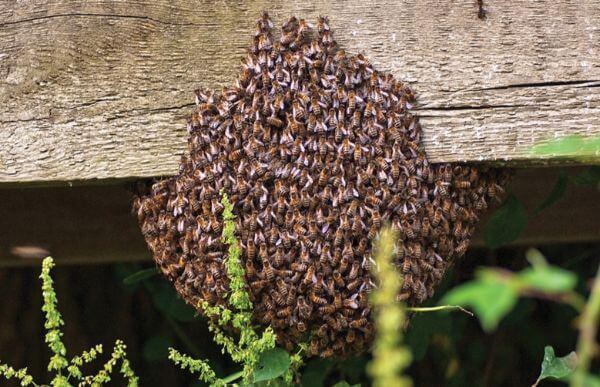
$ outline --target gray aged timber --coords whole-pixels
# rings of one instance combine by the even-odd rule
[[[548,161],[528,153],[532,145],[567,135],[600,135],[600,1],[487,1],[488,19],[479,21],[475,1],[368,1],[350,0],[336,4],[313,0],[300,4],[279,0],[251,2],[175,1],[114,1],[99,2],[59,1],[0,1],[0,183],[22,183],[142,177],[175,174],[180,154],[185,150],[185,118],[192,108],[195,87],[219,87],[233,83],[240,59],[253,32],[253,23],[262,10],[268,10],[279,24],[291,14],[313,20],[320,14],[328,15],[338,43],[349,52],[363,52],[380,68],[413,85],[419,98],[427,152],[433,161],[469,161],[520,164],[539,164]]]

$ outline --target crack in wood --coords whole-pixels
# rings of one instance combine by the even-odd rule
[[[504,105],[474,105],[452,106],[424,106],[415,108],[414,110],[419,111],[430,111],[428,110],[437,111],[452,111],[475,110],[496,109],[513,108],[524,107],[528,107],[531,105],[515,104],[508,104]]]
[[[116,14],[88,13],[66,13],[64,14],[58,14],[36,17],[0,23],[0,27],[5,27],[3,26],[22,24],[42,20],[67,17],[101,17],[110,18],[135,19],[149,21],[164,25],[177,26],[199,26],[203,24],[191,23],[178,23],[166,22],[162,20],[146,16]]]
[[[471,89],[473,91],[501,90],[517,88],[544,87],[551,87],[564,86],[577,85],[586,86],[586,84],[591,84],[592,87],[596,87],[596,83],[600,81],[596,79],[589,80],[584,80],[562,81],[533,82],[529,83],[521,83],[499,86],[487,87],[485,88]]]

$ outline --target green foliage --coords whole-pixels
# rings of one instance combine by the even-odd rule
[[[96,375],[84,376],[81,370],[82,366],[96,359],[103,351],[102,345],[97,345],[88,351],[83,352],[80,356],[75,356],[69,362],[66,357],[66,348],[62,340],[63,332],[59,329],[65,324],[57,307],[57,297],[53,285],[53,281],[50,272],[54,265],[52,257],[48,257],[43,260],[41,276],[43,303],[42,310],[45,314],[45,322],[44,326],[46,330],[45,341],[53,354],[48,365],[48,371],[55,371],[55,375],[50,384],[55,387],[72,387],[71,380],[79,381],[78,386],[102,386],[111,380],[110,375],[117,363],[121,360],[121,367],[119,371],[128,382],[129,387],[138,386],[138,380],[130,366],[129,362],[126,358],[125,345],[122,341],[117,340],[110,358]],[[15,379],[20,380],[22,386],[39,386],[28,373],[26,368],[15,370],[11,367],[0,363],[0,375],[7,379]]]
[[[150,292],[154,306],[166,316],[180,322],[189,322],[194,320],[196,315],[195,309],[183,301],[178,295],[172,284],[166,281],[162,281],[153,285],[144,282],[146,289]]]
[[[574,181],[577,185],[585,186],[594,185],[598,186],[600,183],[600,166],[593,166],[575,176]]]
[[[242,377],[244,385],[255,383],[280,380],[282,377],[288,384],[292,381],[293,373],[302,363],[302,353],[305,349],[302,345],[297,353],[291,356],[285,351],[276,347],[276,337],[272,329],[268,327],[259,335],[252,325],[252,304],[246,286],[244,278],[245,272],[240,260],[241,252],[235,236],[235,217],[233,213],[233,206],[229,201],[227,195],[222,192],[223,216],[224,224],[222,236],[223,243],[228,244],[228,255],[225,261],[225,265],[230,291],[227,298],[229,309],[222,305],[210,306],[205,300],[199,305],[209,319],[209,330],[213,335],[214,341],[223,347],[223,352],[227,352],[235,362],[242,365],[242,371],[236,373],[222,379],[218,377],[206,360],[197,360],[182,354],[171,348],[169,358],[183,369],[187,369],[191,372],[199,374],[199,379],[213,386],[225,386]],[[223,330],[229,327],[234,328],[239,334],[237,341]]]
[[[288,353],[284,350],[280,348],[274,348],[264,352],[261,357],[254,371],[253,382],[260,382],[275,379],[284,374],[291,366],[291,359]]]
[[[548,264],[543,256],[538,250],[530,249],[526,255],[532,266],[516,273],[497,269],[479,269],[476,274],[476,279],[453,289],[445,295],[442,302],[459,303],[472,306],[478,316],[485,331],[489,332],[495,329],[500,321],[516,304],[517,299],[522,296],[531,296],[565,303],[582,313],[579,319],[580,335],[576,353],[572,352],[564,357],[557,358],[551,346],[546,346],[540,374],[534,386],[544,379],[551,378],[570,382],[571,387],[593,386],[600,382],[600,377],[588,373],[594,351],[600,317],[600,267],[597,273],[589,300],[585,306],[581,298],[574,290],[577,284],[577,277],[574,273]]]
[[[566,299],[573,299],[573,290],[577,282],[577,277],[571,272],[548,264],[538,259],[534,265],[516,274],[496,269],[479,269],[476,274],[476,279],[450,290],[440,302],[444,303],[457,304],[472,307],[479,318],[483,329],[488,332],[493,331],[504,316],[513,309],[519,297],[523,295],[533,295],[542,294],[549,297],[557,296],[570,296]],[[529,256],[542,255],[536,250],[529,252]],[[556,301],[562,301],[560,297]]]
[[[393,255],[396,237],[390,228],[385,228],[381,233],[376,249],[375,259],[377,264],[376,275],[380,286],[373,293],[371,299],[373,305],[375,322],[377,333],[373,348],[373,360],[368,366],[368,370],[373,378],[373,385],[377,387],[390,386],[412,386],[411,379],[402,375],[402,371],[407,368],[411,361],[411,353],[406,347],[402,346],[402,331],[405,320],[405,313],[402,305],[395,301],[401,287],[401,276],[397,273],[393,264]]]
[[[533,210],[533,215],[537,215],[543,210],[551,206],[563,197],[566,191],[568,184],[568,176],[565,170],[561,169],[560,173],[554,186],[551,191],[542,203],[541,203]]]
[[[360,384],[354,384],[352,385],[345,381],[341,381],[332,386],[333,387],[360,387]]]
[[[546,346],[544,349],[544,357],[542,362],[540,374],[534,385],[535,387],[542,380],[550,378],[561,380],[567,380],[574,371],[577,361],[577,354],[573,351],[563,357],[556,357],[555,352],[552,346]]]
[[[581,316],[579,324],[580,334],[577,346],[577,352],[579,359],[577,366],[571,379],[571,387],[583,387],[591,384],[598,385],[599,378],[592,378],[589,374],[589,370],[592,358],[597,350],[597,345],[596,341],[598,334],[598,325],[600,321],[600,265],[594,279],[592,290],[589,299]]]
[[[536,145],[531,149],[531,153],[535,155],[550,156],[561,158],[576,160],[582,162],[597,162],[600,158],[600,136],[585,137],[585,136],[574,135],[564,137],[545,143]]]
[[[442,302],[453,303],[471,307],[479,318],[483,329],[488,332],[494,330],[501,318],[505,316],[514,306],[518,298],[518,294],[517,290],[494,272],[488,269],[481,269],[477,274],[476,280],[453,289],[443,298]]]
[[[505,200],[501,206],[493,213],[486,226],[484,236],[485,244],[491,248],[496,248],[501,246],[518,238],[525,229],[528,221],[527,213],[523,205],[515,196],[511,194]]]
[[[126,285],[132,285],[146,280],[153,277],[159,273],[157,267],[151,267],[153,268],[144,269],[136,272],[126,277],[122,282]]]
[[[156,335],[151,338],[144,343],[143,352],[143,356],[146,361],[150,362],[154,362],[159,361],[167,357],[169,352],[169,348],[172,347],[173,343],[172,339],[168,336]]]

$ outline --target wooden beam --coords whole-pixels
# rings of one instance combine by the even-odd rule
[[[142,177],[174,174],[186,141],[185,118],[192,109],[192,90],[198,87],[218,87],[233,83],[240,59],[253,33],[253,23],[263,9],[269,11],[278,25],[291,14],[313,20],[320,14],[328,15],[337,40],[349,52],[363,52],[379,68],[411,84],[418,93],[426,149],[432,161],[521,162],[538,164],[553,159],[529,154],[531,146],[567,135],[593,136],[600,133],[600,7],[598,1],[484,1],[488,18],[478,20],[476,1],[425,1],[415,2],[350,0],[336,5],[320,0],[299,3],[277,0],[243,3],[152,0],[95,2],[62,0],[38,2],[1,1],[0,7],[0,183],[47,182]]]
[[[125,186],[121,185],[37,188],[17,188],[0,190],[0,213],[5,221],[0,224],[0,266],[23,266],[38,262],[36,255],[52,254],[59,264],[106,263],[123,261],[150,260],[151,256],[142,237],[135,218],[131,213],[131,195]],[[597,225],[597,220],[592,214],[600,213],[597,187],[581,187],[569,184],[565,196],[553,206],[530,218],[526,232],[513,245],[538,245],[600,241],[600,229]],[[523,202],[529,213],[542,202],[552,189],[559,171],[553,168],[520,170],[509,189]],[[472,244],[476,247],[483,247],[481,228],[487,219],[483,219]],[[571,177],[579,170],[572,169]]]

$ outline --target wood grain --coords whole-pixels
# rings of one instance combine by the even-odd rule
[[[532,156],[529,151],[532,145],[567,135],[600,135],[600,2],[593,0],[574,2],[563,0],[538,2],[520,1],[485,1],[488,17],[479,21],[474,0],[409,2],[388,0],[366,1],[353,0],[333,4],[315,0],[299,3],[280,0],[251,2],[173,1],[0,1],[0,183],[23,183],[142,177],[174,174],[185,145],[185,117],[192,111],[192,90],[200,86],[216,88],[233,83],[240,62],[253,31],[253,23],[263,9],[269,11],[278,25],[291,14],[313,20],[320,14],[328,15],[339,44],[349,52],[364,52],[378,68],[410,83],[417,90],[427,152],[433,162],[459,161],[523,163],[538,164],[553,160],[553,156]]]
[[[0,223],[0,267],[39,264],[39,258],[25,258],[16,254],[20,251],[32,252],[32,246],[44,249],[60,264],[105,263],[131,261],[149,261],[151,257],[139,230],[135,217],[130,212],[132,196],[124,184],[94,187],[84,186],[75,187],[15,188],[0,190],[0,213],[6,221]],[[556,203],[536,216],[530,216],[526,232],[512,245],[531,246],[564,243],[576,243],[600,241],[600,230],[596,214],[600,214],[600,204],[597,187],[585,187],[577,186],[570,182],[564,196]],[[553,168],[538,168],[519,170],[509,188],[523,203],[530,214],[551,192],[560,170]],[[475,248],[483,246],[482,231],[486,221],[485,217],[480,224],[472,244]],[[580,172],[579,168],[569,168],[571,177]]]

